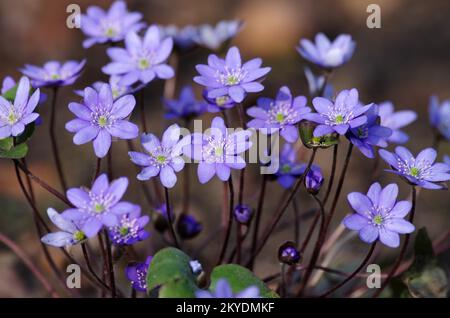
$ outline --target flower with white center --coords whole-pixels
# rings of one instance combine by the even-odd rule
[[[84,232],[81,229],[80,231],[81,225],[80,223],[65,219],[65,218],[52,208],[48,208],[47,213],[49,217],[53,224],[57,226],[61,231],[46,234],[46,235],[41,238],[42,242],[48,245],[56,247],[62,247],[74,245],[79,243],[83,241],[87,238]]]
[[[137,205],[133,205],[133,209],[124,213],[120,216],[118,216],[118,223],[114,226],[108,228],[109,235],[113,244],[118,245],[131,245],[137,242],[147,239],[151,235],[144,229],[150,219],[147,215],[141,216],[141,208]]]
[[[50,61],[46,63],[41,67],[31,65],[27,65],[20,71],[31,79],[33,87],[56,87],[72,85],[79,77],[86,63],[86,59],[80,62],[76,61],[68,61],[63,63],[56,61]]]

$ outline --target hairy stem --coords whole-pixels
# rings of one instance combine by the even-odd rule
[[[337,160],[338,148],[338,144],[336,144],[333,148],[333,155],[331,172],[330,177],[328,184],[326,193],[323,200],[323,204],[326,205],[327,202],[332,189],[335,177],[336,168]]]
[[[225,256],[227,249],[230,236],[231,232],[233,217],[234,195],[234,188],[233,183],[231,175],[228,181],[229,193],[229,205],[228,207],[229,211],[228,215],[226,228],[225,232],[225,236],[219,257],[219,258],[216,264],[219,265],[221,264]],[[225,187],[224,191],[226,191],[226,185],[225,183]]]
[[[169,229],[174,243],[177,248],[181,248],[180,247],[174,228],[173,224],[172,215],[170,204],[169,193],[168,188],[164,187],[165,194],[165,198],[167,214],[167,220]]]

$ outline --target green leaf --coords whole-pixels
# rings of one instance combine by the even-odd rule
[[[15,102],[14,101],[16,94],[18,86],[18,84],[17,84],[9,90],[5,92],[2,96],[6,99],[11,102]]]
[[[0,140],[0,151],[8,151],[13,147],[14,143],[13,138],[11,137],[3,139]]]
[[[155,254],[150,265],[147,276],[147,288],[149,293],[156,288],[169,283],[172,283],[167,289],[172,290],[173,286],[173,283],[182,280],[192,283],[195,287],[196,278],[189,264],[190,260],[189,256],[177,249],[169,247],[161,250]],[[178,284],[182,284],[180,281]]]
[[[28,150],[28,146],[24,143],[22,143],[8,150],[6,150],[0,149],[0,158],[11,159],[19,159],[24,158],[27,154]]]
[[[339,136],[335,133],[326,135],[319,137],[314,137],[313,133],[315,128],[317,125],[307,121],[300,122],[299,130],[300,136],[303,143],[307,148],[320,148],[325,149],[335,145],[339,143]]]
[[[170,282],[162,286],[159,292],[159,298],[195,298],[195,292],[199,288],[191,280],[185,279],[179,279]]]
[[[414,261],[410,268],[402,275],[402,280],[408,290],[411,297],[418,298],[446,298],[448,291],[448,281],[447,272],[444,267],[442,267],[435,256],[431,241],[425,228],[419,230],[415,240],[415,254]]]
[[[218,281],[223,278],[227,280],[231,286],[233,293],[237,293],[251,286],[255,286],[259,288],[260,295],[265,298],[279,298],[279,295],[268,287],[248,269],[239,265],[233,264],[228,264],[215,267],[211,275],[211,285],[210,289],[215,290],[216,285]]]

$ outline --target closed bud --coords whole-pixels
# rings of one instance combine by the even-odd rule
[[[249,206],[245,204],[240,204],[242,205],[237,205],[234,210],[234,216],[237,222],[245,225],[249,224],[253,216],[253,209]]]
[[[278,257],[280,262],[288,265],[292,265],[296,264],[300,261],[301,257],[300,252],[298,251],[294,242],[289,241],[285,243],[279,248],[278,255]]]
[[[195,237],[201,232],[203,228],[202,224],[197,221],[192,215],[182,214],[182,216],[181,214],[177,223],[177,231],[181,238],[186,240],[187,239],[191,239]]]

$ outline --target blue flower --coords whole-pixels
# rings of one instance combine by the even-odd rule
[[[304,173],[305,169],[305,164],[301,163],[296,160],[296,150],[292,143],[285,143],[283,146],[282,151],[278,160],[279,168],[275,175],[278,182],[283,188],[288,189],[292,187],[297,179]]]
[[[41,238],[41,241],[46,244],[56,247],[62,247],[74,245],[79,243],[87,239],[87,237],[81,229],[82,223],[69,220],[65,218],[52,208],[50,208],[46,211],[49,217],[53,224],[57,226],[61,231],[46,234],[46,235]]]
[[[103,85],[109,85],[111,88],[113,99],[116,100],[125,95],[129,94],[132,90],[130,86],[124,85],[120,85],[120,83],[121,77],[119,76],[114,75],[112,76],[111,76],[108,83],[102,82],[96,82],[92,84],[92,88],[98,92],[99,93]],[[75,90],[76,94],[82,97],[84,97],[84,90]]]
[[[241,103],[244,99],[247,93],[260,92],[265,88],[258,82],[272,69],[268,67],[261,68],[262,61],[259,57],[242,64],[240,53],[238,47],[233,47],[228,50],[225,60],[213,54],[209,55],[208,60],[208,65],[201,64],[196,66],[197,71],[201,74],[193,78],[195,82],[208,88],[208,98],[215,98],[228,95],[231,99],[237,103]]]
[[[430,99],[429,108],[429,113],[431,126],[437,130],[445,139],[450,140],[450,100],[445,100],[441,104],[436,96],[432,96]]]
[[[125,272],[127,278],[131,283],[134,290],[141,292],[147,292],[147,273],[152,260],[152,256],[148,256],[145,263],[141,263],[135,262],[136,263],[131,263],[126,267]]]
[[[406,179],[408,183],[427,189],[438,189],[447,188],[441,183],[450,180],[450,167],[444,163],[434,163],[437,156],[436,150],[429,148],[422,150],[415,158],[409,150],[399,145],[395,150],[395,154],[382,149],[379,152],[380,156],[391,166],[392,170],[385,170],[398,175]]]
[[[177,50],[181,52],[185,52],[191,50],[197,46],[197,42],[199,35],[199,31],[197,27],[190,25],[180,28],[174,25],[169,25],[167,26],[159,26],[160,32],[162,38],[170,37],[173,39],[174,45]]]
[[[323,33],[318,33],[315,38],[315,43],[313,43],[309,40],[305,39],[300,40],[300,44],[297,48],[298,52],[307,60],[323,68],[335,68],[340,66],[349,61],[353,54],[356,46],[350,35],[344,34],[339,35],[332,43]]]
[[[24,75],[28,76],[31,80],[33,87],[56,87],[72,85],[79,77],[86,63],[86,59],[80,62],[76,61],[67,61],[62,64],[57,61],[50,61],[45,63],[43,67],[40,67],[32,65],[26,65],[21,71]]]
[[[380,125],[390,128],[392,131],[392,135],[387,138],[387,141],[393,143],[402,144],[408,142],[409,136],[400,129],[410,124],[417,119],[417,113],[413,111],[409,110],[397,111],[396,113],[394,110],[394,105],[390,102],[384,102],[379,104],[378,110],[378,114],[380,118]]]
[[[146,230],[145,232],[145,227],[150,219],[147,215],[141,216],[141,208],[137,205],[133,205],[131,210],[126,212],[119,216],[118,223],[114,226],[108,228],[109,235],[113,244],[118,245],[131,245],[137,242],[147,239],[150,235]]]
[[[384,245],[394,248],[398,247],[400,242],[399,234],[407,234],[412,233],[415,229],[414,225],[403,219],[410,211],[413,205],[408,201],[397,201],[398,191],[398,186],[395,184],[390,184],[382,189],[380,183],[373,183],[366,195],[358,192],[351,192],[347,197],[351,206],[356,213],[349,215],[343,220],[343,224],[350,230],[358,231],[360,239],[367,243],[372,243],[379,239]]]
[[[166,107],[166,112],[165,117],[168,119],[179,119],[177,118],[189,119],[200,116],[207,111],[207,103],[203,101],[196,99],[192,86],[187,85],[182,88],[178,100],[168,99],[163,100]]]
[[[198,29],[198,33],[195,39],[198,45],[205,47],[211,50],[216,51],[220,49],[227,42],[234,38],[242,28],[243,24],[241,21],[235,20],[225,20],[218,22],[216,26],[212,26],[207,24],[199,26]]]

